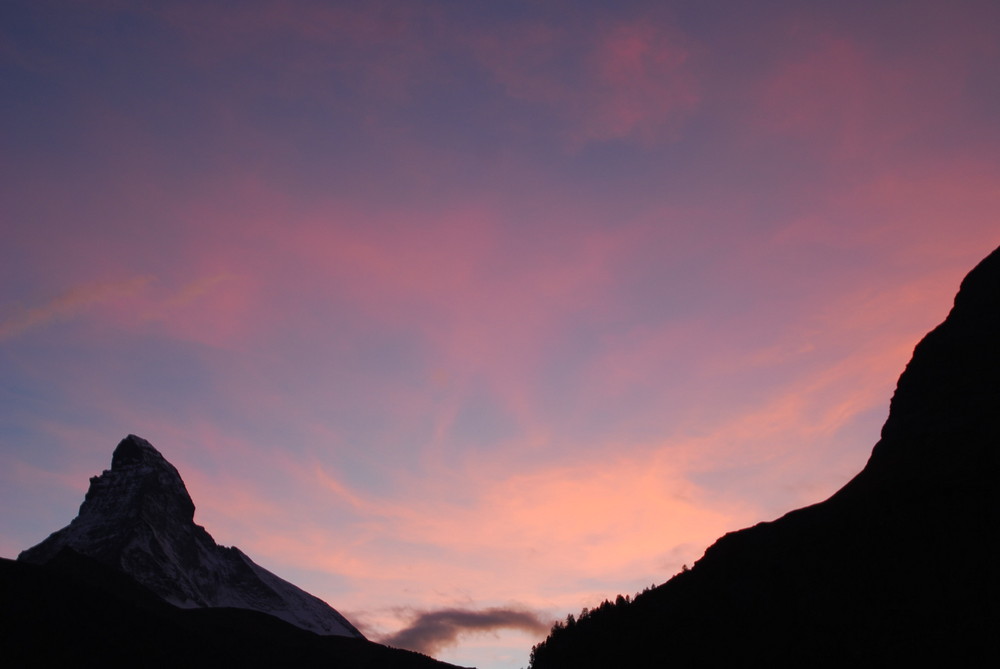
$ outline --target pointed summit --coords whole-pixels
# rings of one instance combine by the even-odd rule
[[[130,434],[120,442],[113,453],[112,462],[112,472],[131,465],[164,466],[176,472],[176,471],[148,441],[133,434]]]
[[[171,523],[192,525],[195,507],[179,473],[147,440],[129,434],[114,450],[111,470],[106,470],[98,477],[91,478],[89,489],[74,524],[91,533],[99,533],[93,538],[102,547],[94,546],[97,551],[116,550],[113,546],[103,546],[121,536],[121,532],[105,526],[109,521],[119,525],[141,521],[158,528]]]
[[[299,627],[321,634],[363,637],[351,623],[324,602],[258,566],[239,549],[218,546],[206,530],[193,522],[195,507],[177,469],[146,440],[130,434],[114,449],[111,469],[92,479],[79,513],[68,526],[50,535],[45,541],[21,553],[17,560],[41,564],[48,562],[66,547],[123,571],[167,601],[182,608],[223,607],[244,608],[268,613]]]

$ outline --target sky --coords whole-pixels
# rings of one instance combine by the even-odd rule
[[[110,466],[112,448],[129,432],[149,439],[180,471],[197,507],[196,518],[223,545],[237,545],[264,567],[328,601],[371,637],[484,669],[520,668],[554,619],[667,580],[721,535],[828,497],[863,467],[885,419],[896,380],[920,337],[945,317],[963,275],[1000,243],[1000,9],[991,1],[696,2],[193,0],[5,0],[0,18],[0,555],[12,558],[73,519],[91,478]]]

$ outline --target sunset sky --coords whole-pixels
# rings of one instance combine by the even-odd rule
[[[668,579],[722,534],[824,499],[863,467],[885,419],[892,390],[917,340],[945,317],[963,275],[1000,242],[1000,2],[978,1],[722,2],[186,0],[4,0],[0,13],[0,555],[11,558],[72,520],[92,477],[110,466],[112,448],[129,432],[148,439],[180,470],[208,532],[336,607],[376,641],[405,630],[439,659],[489,669],[521,668],[553,619]],[[434,621],[468,626],[454,639],[433,635]]]

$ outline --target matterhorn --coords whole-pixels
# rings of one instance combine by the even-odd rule
[[[111,469],[93,478],[77,517],[68,525],[19,555],[18,560],[43,565],[67,548],[122,571],[166,601],[180,608],[205,608],[226,607],[264,612],[317,634],[364,638],[362,634],[343,616],[321,600],[260,567],[236,547],[220,547],[205,529],[193,522],[195,507],[177,470],[146,440],[131,434],[119,443],[113,454]]]

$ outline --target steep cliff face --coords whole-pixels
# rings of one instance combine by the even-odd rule
[[[997,248],[965,278],[948,318],[918,344],[892,399],[889,417],[866,468],[827,501],[720,538],[691,569],[630,602],[600,608],[568,628],[557,630],[533,652],[532,668],[620,666],[728,666],[746,662],[771,666],[865,666],[930,661],[956,666],[1000,657],[1000,537],[998,487],[1000,472],[1000,252]]]
[[[217,607],[243,608],[268,613],[304,629],[323,634],[363,637],[355,627],[329,605],[260,567],[238,549],[218,546],[205,529],[193,522],[195,507],[178,472],[149,442],[131,434],[120,442],[113,454],[112,467],[90,481],[90,487],[76,519],[38,545],[21,553],[18,560],[45,564],[65,546],[121,570],[169,602],[184,608]]]

